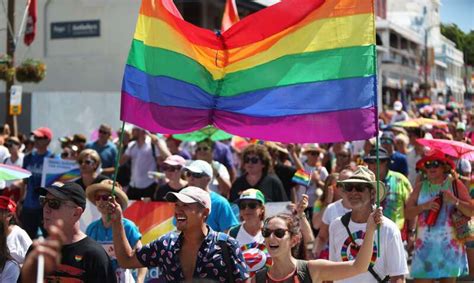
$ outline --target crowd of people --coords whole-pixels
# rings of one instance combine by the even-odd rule
[[[34,282],[36,274],[37,255],[44,255],[47,279],[54,282],[72,278],[81,282],[145,282],[147,268],[158,267],[166,282],[196,281],[209,282],[404,282],[408,278],[418,282],[454,282],[461,276],[474,276],[474,238],[458,239],[452,218],[455,213],[471,219],[474,215],[472,171],[471,160],[451,156],[417,142],[418,138],[454,140],[470,145],[474,132],[474,115],[462,109],[437,109],[431,106],[404,111],[402,102],[396,101],[391,111],[385,109],[380,115],[380,135],[369,140],[323,144],[287,144],[235,137],[218,141],[205,137],[194,142],[183,141],[172,135],[157,135],[135,126],[117,132],[116,139],[111,126],[99,125],[97,140],[88,140],[82,133],[56,139],[48,127],[37,128],[29,135],[12,136],[6,124],[0,131],[0,163],[24,168],[33,174],[27,179],[0,183],[0,282]],[[177,229],[143,246],[141,231],[134,222],[122,216],[130,200],[175,202],[174,224]],[[44,158],[75,160],[79,166],[80,177],[70,183],[57,183],[41,188]],[[86,207],[87,199],[101,214],[82,231],[79,223]],[[268,215],[268,203],[285,203],[285,210]],[[61,152],[55,153],[50,150],[51,143],[57,140],[61,145]],[[304,171],[309,178],[304,182],[294,177]],[[34,240],[40,235],[44,235],[47,240]]]

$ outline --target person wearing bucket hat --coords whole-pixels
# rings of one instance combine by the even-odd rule
[[[80,230],[80,220],[83,215],[86,205],[86,195],[83,188],[79,185],[71,182],[67,183],[56,182],[49,186],[44,188],[47,194],[40,197],[40,202],[43,208],[43,222],[44,228],[49,230],[56,225],[60,220],[63,224],[62,231],[65,237],[62,242],[61,253],[61,264],[62,268],[57,268],[54,272],[45,277],[45,281],[49,282],[64,278],[77,282],[94,282],[101,283],[116,282],[115,275],[112,268],[112,263],[104,248]]]
[[[329,259],[335,261],[344,261],[353,260],[358,253],[361,242],[364,238],[367,227],[367,222],[375,206],[377,185],[380,191],[380,198],[381,202],[385,198],[387,193],[384,184],[376,179],[375,175],[366,167],[362,166],[358,166],[353,175],[347,179],[339,182],[342,186],[344,192],[353,210],[330,223],[329,236],[330,252]],[[367,272],[338,282],[352,283],[367,282],[386,282],[390,277],[390,282],[404,282],[404,275],[408,273],[408,268],[401,236],[400,231],[395,223],[383,215],[383,224],[376,233],[380,233],[380,247],[375,241],[373,250],[372,261]],[[377,256],[378,251],[381,251],[381,256]]]
[[[381,204],[384,209],[384,215],[396,223],[400,230],[404,229],[405,222],[404,209],[405,209],[408,198],[412,191],[412,187],[407,177],[398,172],[393,171],[389,169],[390,158],[387,152],[384,148],[379,148],[378,152],[379,156],[379,167],[380,179],[384,184],[387,192],[387,196]],[[376,160],[377,154],[377,150],[373,149],[364,157],[364,161],[372,172],[373,173],[377,172],[377,165]],[[415,225],[414,221],[406,221],[408,226],[408,231],[414,231]],[[405,239],[406,235],[403,235]]]
[[[21,228],[17,225],[15,225],[15,215],[17,207],[16,203],[11,199],[5,196],[0,196],[0,222],[3,223],[4,228],[6,235],[6,242],[11,257],[19,264],[23,264],[26,254],[32,242],[26,231]]]
[[[243,191],[239,198],[239,199],[234,202],[239,206],[239,213],[242,223],[229,229],[228,234],[237,240],[241,248],[244,258],[249,266],[250,276],[253,276],[256,271],[264,267],[269,262],[270,258],[264,244],[264,239],[261,233],[261,229],[263,226],[263,221],[265,218],[265,197],[261,191],[253,188]]]
[[[109,202],[109,210],[112,220],[114,247],[120,266],[129,268],[152,267],[159,267],[162,274],[167,282],[192,282],[196,280],[200,282],[244,282],[249,278],[248,269],[236,240],[224,233],[216,232],[205,223],[211,212],[211,197],[209,192],[198,187],[189,186],[178,192],[169,192],[166,196],[166,200],[175,203],[174,214],[176,221],[176,227],[180,234],[173,231],[164,235],[145,246],[135,251],[130,246],[125,236],[125,232],[122,223],[122,211],[119,203],[112,198]]]
[[[473,217],[474,207],[466,187],[453,173],[455,168],[454,162],[439,151],[426,152],[424,157],[417,163],[421,169],[413,191],[409,198],[405,212],[406,219],[416,219],[417,223],[416,238],[412,260],[411,277],[418,281],[430,279],[434,281],[439,278],[443,278],[444,282],[455,282],[457,277],[464,275],[467,271],[467,263],[466,252],[463,241],[457,240],[454,223],[451,218],[452,212],[456,209],[467,217]],[[437,266],[434,270],[429,266]]]
[[[108,213],[108,202],[112,192],[113,180],[104,180],[99,183],[92,184],[86,188],[86,196],[89,201],[96,206],[101,215],[101,218],[89,224],[86,230],[86,234],[102,246],[108,254],[112,261],[112,266],[118,282],[130,282],[133,278],[131,270],[122,268],[118,265],[113,246],[112,225],[110,217]],[[122,218],[122,222],[128,242],[133,249],[135,250],[142,247],[141,238],[142,236],[137,226],[133,222],[126,218]],[[122,210],[126,209],[128,205],[128,197],[123,191],[118,183],[115,183],[114,196],[116,200],[120,205]],[[146,275],[146,268],[140,268],[138,271],[137,278],[138,282],[143,282]]]

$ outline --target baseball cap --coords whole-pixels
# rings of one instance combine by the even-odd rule
[[[172,155],[168,157],[167,157],[164,162],[165,163],[172,166],[185,166],[186,162],[186,161],[182,156],[176,155]]]
[[[380,137],[381,142],[383,140],[389,140],[393,142],[394,142],[395,137],[393,132],[389,131],[384,131]]]
[[[40,127],[33,131],[32,134],[36,137],[42,138],[46,138],[50,140],[52,140],[53,135],[52,130],[46,127]]]
[[[16,212],[16,208],[17,206],[15,202],[11,199],[5,196],[0,196],[0,209],[4,209],[12,213],[14,213]]]
[[[393,107],[394,110],[397,111],[401,111],[403,107],[402,103],[400,102],[402,101],[395,101]]]
[[[210,194],[206,191],[198,187],[190,186],[185,188],[178,192],[168,192],[165,196],[166,201],[175,202],[180,201],[188,204],[194,203],[198,203],[202,205],[202,206],[211,210],[211,201]]]
[[[261,191],[257,189],[252,188],[246,190],[241,193],[239,199],[236,200],[236,204],[237,203],[243,200],[255,200],[259,201],[263,204],[265,204],[265,197]]]
[[[382,147],[380,147],[378,148],[379,160],[388,160],[391,158],[388,153],[386,149]],[[372,149],[363,159],[365,161],[369,161],[376,160],[377,156],[377,151],[376,149]]]
[[[466,131],[466,124],[462,122],[458,122],[456,126],[456,130]]]
[[[73,202],[85,210],[86,204],[86,198],[84,190],[79,184],[68,182],[66,183],[56,182],[49,186],[44,188],[47,192],[62,200],[68,200]]]
[[[213,177],[213,171],[211,165],[207,162],[203,160],[194,160],[188,165],[184,168],[194,173],[198,173],[205,174],[211,178]]]

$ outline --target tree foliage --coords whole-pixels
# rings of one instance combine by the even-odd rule
[[[472,30],[467,34],[462,31],[456,24],[441,24],[441,33],[447,38],[455,43],[457,49],[461,50],[464,54],[465,63],[469,65],[474,65],[474,30]]]

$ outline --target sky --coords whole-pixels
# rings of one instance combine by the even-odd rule
[[[474,0],[442,0],[440,9],[441,21],[443,23],[454,23],[462,30],[467,33],[474,29]]]

